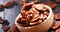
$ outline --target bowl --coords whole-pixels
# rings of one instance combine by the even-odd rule
[[[46,20],[41,23],[38,25],[27,27],[22,27],[18,25],[17,21],[21,14],[21,13],[18,15],[15,21],[15,23],[19,31],[24,32],[47,32],[52,25],[53,23],[54,17],[51,7],[50,7],[46,5],[47,6],[44,6],[48,8],[50,12]]]

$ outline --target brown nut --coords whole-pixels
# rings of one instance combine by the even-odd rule
[[[46,2],[43,4],[50,5],[53,3],[49,1],[50,2]]]
[[[40,14],[39,19],[41,19],[42,20],[44,16],[43,15],[41,12],[41,16]]]
[[[54,32],[60,32],[60,28],[59,28]]]
[[[56,14],[55,17],[56,20],[60,19],[60,14]]]
[[[55,8],[56,6],[57,5],[51,2],[46,2],[43,4],[45,4],[51,7],[51,8]]]
[[[48,11],[44,11],[44,14],[48,16],[49,14],[49,12]]]
[[[44,6],[43,9],[43,11],[45,11],[49,9]]]
[[[1,12],[4,11],[4,5],[0,4],[0,10]]]
[[[42,5],[38,4],[33,6],[38,10],[43,10],[43,5],[45,4],[40,4]]]
[[[60,21],[57,21],[55,24],[54,23],[52,28],[55,29],[59,27],[60,25]]]
[[[6,2],[5,8],[12,8],[14,6],[12,2],[8,2],[7,4]]]
[[[48,15],[44,15],[43,18],[43,20],[46,20],[47,16]]]
[[[56,6],[55,2],[54,4],[51,4],[50,6],[51,8],[55,8]]]
[[[38,17],[34,18],[30,21],[33,22],[35,21],[40,18]]]
[[[31,26],[36,25],[42,23],[42,20],[38,20],[37,22],[30,23]]]
[[[23,6],[21,10],[21,11],[25,10],[26,11],[30,10],[34,4],[35,3],[31,2],[29,3],[28,3],[24,5]]]

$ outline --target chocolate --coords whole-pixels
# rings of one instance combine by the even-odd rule
[[[51,8],[55,8],[56,6],[56,4],[54,3],[50,5]]]
[[[49,14],[49,12],[45,11],[44,10],[44,14],[48,16]]]
[[[7,4],[6,2],[5,8],[12,8],[14,6],[12,2],[8,2]]]
[[[42,23],[42,20],[37,21],[39,22],[33,22],[29,24],[32,26]]]
[[[0,4],[0,10],[1,12],[4,11],[4,5]]]
[[[6,25],[3,25],[2,28],[4,30],[8,30],[10,27]]]
[[[55,17],[56,20],[59,20],[60,18],[60,14],[56,14]]]
[[[7,23],[9,21],[7,20],[3,20],[3,23]]]
[[[43,4],[45,4],[51,7],[51,8],[55,8],[56,6],[57,5],[51,2],[46,2]]]
[[[60,32],[60,28],[59,28],[54,32]]]
[[[30,10],[28,8],[31,8],[34,3],[33,2],[29,2],[31,3],[28,3],[24,5],[23,6],[21,10]],[[31,7],[29,7],[29,6],[30,6]]]
[[[60,25],[60,21],[58,21],[54,24],[53,24],[52,28],[55,29],[59,27]]]

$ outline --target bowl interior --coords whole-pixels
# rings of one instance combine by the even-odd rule
[[[50,7],[46,5],[47,6],[44,6],[48,8],[50,13],[49,14],[49,15],[45,21],[39,24],[45,23],[51,16],[52,12],[52,11],[51,7]],[[18,25],[17,20],[20,16],[22,14],[19,14],[16,19],[15,22],[16,26],[20,27],[21,29],[21,26]],[[30,27],[22,27],[24,28],[32,28]],[[34,27],[33,25],[32,27]]]

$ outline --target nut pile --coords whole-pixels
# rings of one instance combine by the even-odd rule
[[[33,26],[41,23],[45,20],[46,20],[50,12],[48,8],[44,6],[47,6],[43,4],[35,4],[32,2],[30,3],[28,3],[23,6],[21,10],[21,14],[18,20],[17,21],[17,22],[19,25],[24,27]]]

